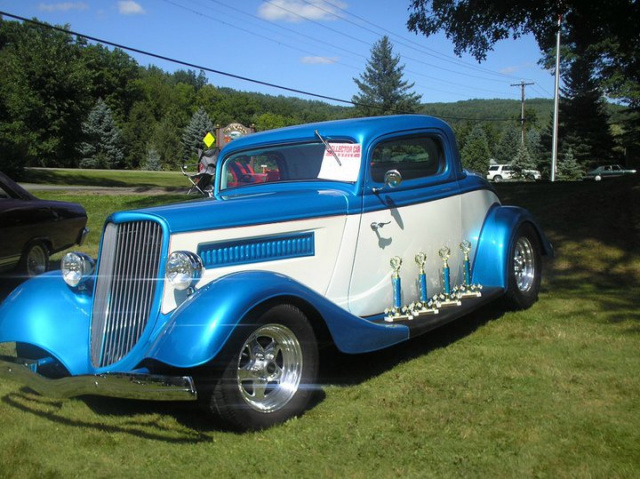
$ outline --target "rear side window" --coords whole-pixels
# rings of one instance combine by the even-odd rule
[[[404,180],[420,178],[432,176],[442,172],[445,164],[442,144],[438,138],[426,136],[414,136],[410,137],[391,140],[382,142],[376,146],[373,152],[371,164],[371,175],[374,182],[382,183],[386,172],[390,170],[398,170]]]

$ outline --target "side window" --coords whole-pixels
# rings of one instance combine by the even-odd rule
[[[383,183],[385,172],[396,169],[400,172],[404,180],[416,179],[435,175],[443,171],[445,163],[442,145],[439,139],[432,137],[413,136],[405,138],[391,140],[383,142],[376,146],[373,152],[371,164],[371,175],[374,182]]]

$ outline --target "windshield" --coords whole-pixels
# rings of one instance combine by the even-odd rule
[[[322,142],[312,142],[303,144],[283,145],[243,151],[232,155],[225,159],[220,170],[220,190],[236,187],[277,182],[326,180],[352,183],[356,182],[360,170],[361,158],[361,145],[351,143],[328,143],[332,151],[328,150]]]

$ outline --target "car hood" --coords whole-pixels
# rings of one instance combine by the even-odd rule
[[[117,222],[152,216],[164,220],[171,233],[178,233],[203,230],[209,230],[298,220],[319,217],[345,215],[350,213],[350,206],[356,199],[344,191],[333,189],[315,189],[252,194],[221,199],[209,199],[168,205],[130,212],[113,213],[112,219]]]

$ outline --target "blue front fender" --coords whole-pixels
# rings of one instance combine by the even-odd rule
[[[284,275],[268,272],[251,271],[232,274],[214,281],[198,291],[175,311],[162,333],[148,351],[147,356],[176,367],[187,368],[205,364],[217,355],[243,319],[257,306],[269,300],[292,298],[306,303],[315,309],[323,319],[338,349],[347,353],[363,353],[383,348],[409,339],[408,327],[395,324],[380,324],[355,316],[303,285]]]
[[[71,290],[62,279],[58,270],[35,277],[18,286],[0,305],[0,342],[23,342],[37,346],[54,355],[73,374],[84,374],[90,369],[88,352],[89,344],[91,308],[91,295],[77,293]]]
[[[543,255],[552,256],[554,250],[533,216],[526,210],[520,207],[495,205],[488,213],[482,228],[478,244],[475,262],[473,270],[473,282],[485,286],[507,288],[508,282],[508,257],[510,245],[517,230],[522,224],[529,223],[537,233]]]

